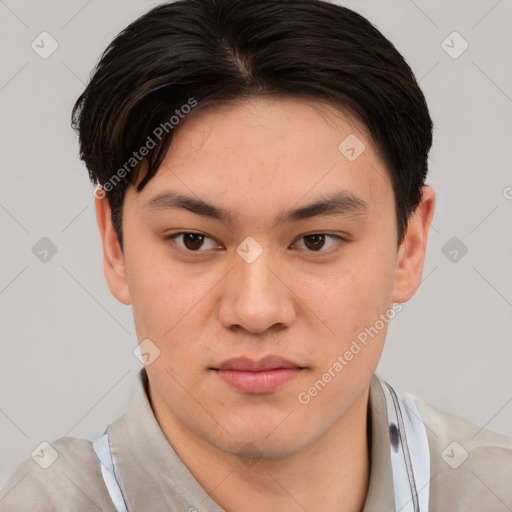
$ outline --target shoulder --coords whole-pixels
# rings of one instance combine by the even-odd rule
[[[450,512],[473,510],[497,511],[512,510],[512,438],[478,426],[461,416],[448,412],[420,397],[412,395],[426,428],[430,451],[431,474],[430,493],[430,509],[438,511],[450,510]]]
[[[63,437],[52,442],[40,445],[40,449],[18,466],[2,490],[0,497],[0,512],[17,512],[21,510],[30,510],[34,512],[87,511],[97,509],[115,512],[103,480],[99,463],[90,441],[71,437]]]

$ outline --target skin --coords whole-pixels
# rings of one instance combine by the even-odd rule
[[[123,207],[124,251],[119,248],[107,199],[96,199],[97,218],[104,251],[104,270],[111,292],[121,303],[132,304],[138,340],[151,339],[161,353],[148,367],[150,401],[162,431],[199,482],[226,511],[362,510],[369,481],[367,414],[369,385],[383,348],[387,325],[307,404],[299,403],[298,394],[308,390],[366,328],[371,326],[395,304],[410,300],[421,282],[429,226],[434,213],[435,192],[425,185],[422,202],[410,219],[405,241],[397,248],[394,196],[389,176],[367,130],[356,118],[324,102],[299,99],[268,99],[258,98],[207,109],[181,123],[159,172],[139,194],[130,186]],[[211,368],[232,357],[246,356],[258,360],[269,354],[282,356],[305,367],[296,377],[271,393],[250,395],[227,385]],[[341,189],[356,195],[368,205],[365,211],[349,214],[325,215],[274,225],[280,211],[303,206]],[[195,197],[230,211],[235,222],[231,225],[184,210],[146,207],[149,200],[167,189]],[[365,144],[365,150],[352,162],[337,147],[351,133]],[[250,264],[235,251],[247,236],[253,237],[264,251]],[[202,245],[197,239],[187,243],[183,236],[167,238],[184,231],[206,234]],[[323,243],[305,236],[317,233],[346,237],[348,242],[326,236]]]

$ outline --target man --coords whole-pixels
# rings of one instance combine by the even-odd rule
[[[73,120],[80,137],[81,155],[95,184],[97,219],[103,247],[105,275],[111,292],[121,303],[131,304],[144,364],[132,407],[93,442],[65,437],[51,443],[59,458],[45,470],[29,459],[19,467],[2,492],[0,510],[211,511],[495,511],[512,509],[512,441],[392,388],[374,374],[382,351],[388,324],[420,284],[435,193],[425,182],[433,129],[425,99],[408,65],[388,40],[360,15],[334,4],[317,0],[184,0],[158,6],[126,28],[108,48],[75,107]]]

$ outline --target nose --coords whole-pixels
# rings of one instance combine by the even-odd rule
[[[264,250],[256,260],[249,263],[237,255],[235,256],[234,267],[226,276],[223,293],[219,309],[219,320],[226,329],[237,330],[241,329],[254,334],[259,334],[272,330],[279,330],[291,325],[296,315],[295,299],[286,275],[276,258],[271,258],[270,251]]]

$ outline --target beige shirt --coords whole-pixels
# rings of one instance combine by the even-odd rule
[[[429,512],[501,512],[512,511],[512,439],[478,427],[460,417],[441,410],[418,397],[413,396],[426,428],[430,451],[431,478]],[[110,425],[108,431],[113,455],[116,461],[116,473],[130,512],[221,512],[222,510],[199,484],[175,452],[161,430],[152,410],[147,395],[147,374],[143,368],[138,377],[138,383],[134,398],[128,411]],[[0,512],[86,512],[96,511],[115,512],[101,473],[100,467],[90,441],[65,436],[53,442],[41,460],[52,460],[57,452],[58,458],[45,470],[31,458],[23,462],[15,471],[0,494]],[[390,439],[385,399],[379,380],[375,376],[371,383],[369,403],[371,469],[368,492],[363,512],[393,512],[395,507],[390,452]]]

